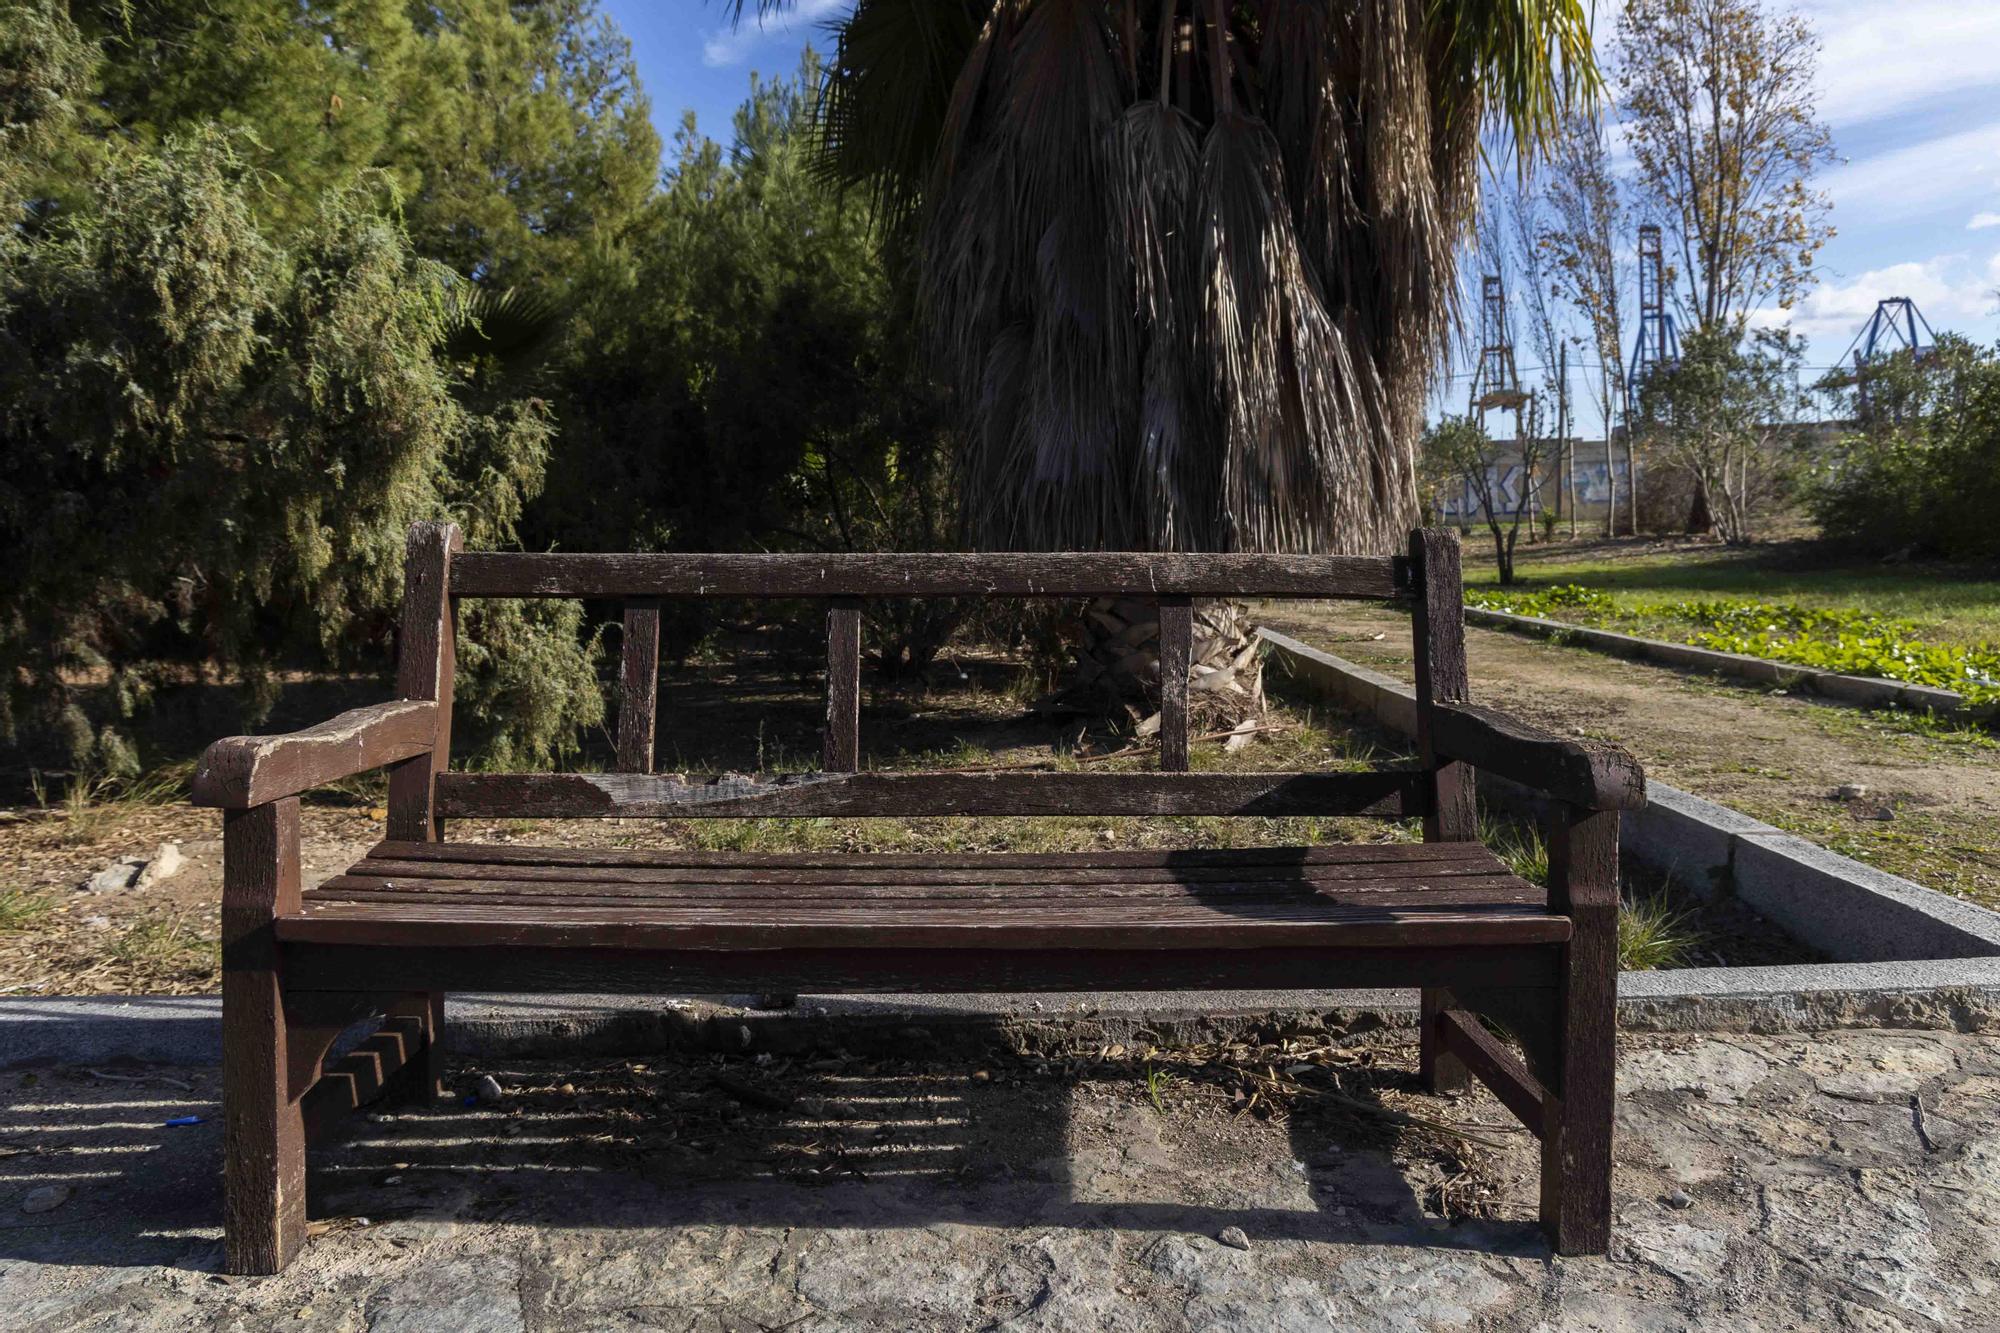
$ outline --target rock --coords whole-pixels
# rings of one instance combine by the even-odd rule
[[[1239,1250],[1246,1251],[1250,1249],[1250,1241],[1246,1234],[1239,1226],[1229,1226],[1218,1233],[1217,1240],[1224,1245]]]
[[[1688,1209],[1694,1201],[1683,1189],[1675,1188],[1666,1195],[1664,1200],[1668,1207],[1678,1210]]]
[[[127,857],[114,861],[78,886],[80,891],[98,893],[121,891],[134,886],[148,863],[143,858]]]
[[[31,1190],[24,1198],[21,1204],[21,1212],[28,1214],[38,1214],[52,1211],[67,1202],[72,1192],[68,1185],[52,1184]]]
[[[495,1104],[505,1099],[505,1093],[501,1086],[493,1076],[489,1074],[480,1077],[475,1087],[475,1095],[480,1102],[486,1104]]]
[[[185,866],[186,862],[179,844],[174,842],[164,842],[158,845],[153,859],[142,871],[140,877],[141,886],[162,881],[177,875]]]

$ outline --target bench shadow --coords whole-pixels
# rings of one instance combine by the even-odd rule
[[[769,1058],[680,1051],[642,1060],[495,1062],[454,1072],[460,1086],[491,1073],[507,1092],[498,1104],[445,1100],[426,1107],[376,1107],[350,1116],[310,1152],[308,1208],[316,1229],[479,1222],[606,1231],[697,1226],[891,1230],[943,1225],[1035,1226],[1208,1236],[1239,1226],[1251,1239],[1356,1246],[1400,1245],[1546,1254],[1531,1222],[1446,1223],[1429,1212],[1381,1092],[1408,1086],[1410,1074],[1390,1067],[1344,1071],[1325,1106],[1304,1095],[1280,1123],[1228,1112],[1221,1092],[1194,1075],[1170,1085],[1160,1110],[1152,1106],[1140,1066],[1010,1054],[996,1025],[983,1049],[969,1034],[948,1052],[919,1059],[832,1054]],[[204,1271],[219,1267],[221,1128],[214,1070],[191,1084],[178,1069],[161,1082],[105,1085],[86,1071],[47,1071],[0,1106],[0,1259],[110,1266],[165,1265]],[[71,1193],[47,1213],[23,1214],[30,1193],[54,1185]]]

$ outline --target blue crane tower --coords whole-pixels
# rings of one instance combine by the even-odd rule
[[[1657,224],[1643,224],[1638,232],[1639,327],[1633,352],[1628,367],[1625,404],[1627,419],[1631,417],[1641,386],[1656,369],[1670,369],[1679,363],[1680,351],[1673,315],[1666,309],[1662,232]]]
[[[1841,359],[1842,364],[1852,361],[1858,415],[1865,419],[1871,414],[1869,383],[1873,367],[1899,353],[1907,352],[1918,362],[1925,360],[1935,349],[1935,335],[1911,298],[1900,296],[1882,299]]]

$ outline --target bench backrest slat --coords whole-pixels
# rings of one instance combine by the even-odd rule
[[[1103,553],[1009,554],[980,553],[852,554],[605,554],[466,552],[453,558],[454,593],[460,596],[557,597],[775,597],[966,596],[1041,597],[1151,596],[1402,599],[1411,594],[1408,559],[1398,557]]]
[[[858,599],[840,598],[829,604],[827,611],[827,708],[822,767],[830,773],[854,772],[859,766],[859,720],[861,636],[861,608]]]
[[[691,782],[672,774],[580,773],[445,773],[438,778],[439,812],[453,818],[632,818],[912,817],[1036,815],[1156,816],[1368,814],[1395,817],[1422,813],[1425,774],[1414,768],[1387,768],[1360,772],[1261,773],[1053,772],[829,772],[758,779],[733,777]]]
[[[617,722],[617,745],[618,769],[627,772],[647,773],[653,770],[655,744],[659,654],[660,605],[657,599],[641,598],[627,602],[624,613],[620,676],[620,707]]]
[[[911,816],[1041,814],[1416,814],[1431,800],[1426,782],[1412,774],[1189,774],[1189,684],[1195,598],[1412,600],[1424,551],[1393,557],[1143,553],[607,554],[463,552],[450,525],[418,524],[411,532],[399,678],[403,698],[436,698],[440,704],[439,753],[392,774],[389,829],[399,840],[439,839],[445,817],[582,817]],[[863,602],[870,597],[1115,598],[1157,606],[1160,679],[1160,773],[862,773],[859,727]],[[690,598],[824,599],[828,680],[821,774],[805,779],[708,783],[654,775],[662,602]],[[569,597],[617,599],[624,603],[616,743],[616,774],[456,774],[447,772],[455,607],[462,597]]]

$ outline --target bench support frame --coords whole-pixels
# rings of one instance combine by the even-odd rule
[[[225,809],[223,935],[225,1264],[232,1273],[278,1272],[306,1238],[306,1142],[343,1112],[384,1094],[429,1102],[444,1090],[443,1001],[448,989],[577,990],[958,991],[974,976],[985,990],[1299,988],[1419,985],[1421,1079],[1439,1093],[1482,1082],[1542,1140],[1541,1222],[1559,1254],[1603,1254],[1609,1241],[1614,1096],[1618,810],[1643,804],[1643,775],[1618,750],[1551,737],[1469,704],[1457,536],[1445,530],[1413,532],[1407,557],[1379,561],[1326,557],[857,557],[471,556],[460,562],[457,528],[426,522],[410,532],[396,702],[288,737],[230,738],[212,746],[195,781],[195,801]],[[1295,813],[1290,803],[1423,815],[1425,842],[1477,842],[1474,764],[1538,787],[1551,798],[1549,909],[1571,919],[1567,944],[1476,942],[1429,948],[1259,947],[1230,950],[825,948],[659,952],[601,948],[480,949],[287,942],[281,922],[300,915],[299,792],[370,768],[389,768],[389,837],[406,842],[443,840],[446,814],[479,814],[475,781],[448,774],[457,595],[626,595],[628,605],[618,777],[597,780],[586,809],[529,812],[629,816],[644,797],[682,817],[764,815],[773,804],[832,806],[812,813],[909,814],[895,782],[859,771],[861,596],[980,592],[1008,595],[1153,594],[1161,609],[1162,779],[1104,775],[1087,804],[1118,794],[1138,813],[1177,813],[1190,804],[1242,802],[1240,813]],[[1419,766],[1414,770],[1302,780],[1294,791],[1236,793],[1215,775],[1185,774],[1191,597],[1259,593],[1298,596],[1404,597],[1414,603]],[[825,778],[702,790],[652,775],[659,597],[727,594],[827,598],[829,700]],[[935,800],[1020,806],[1022,798],[968,789],[939,782]],[[334,1060],[328,1054],[355,1019],[381,1013],[382,1028]],[[832,780],[896,808],[846,810]],[[1488,1026],[1517,1038],[1519,1055]]]

